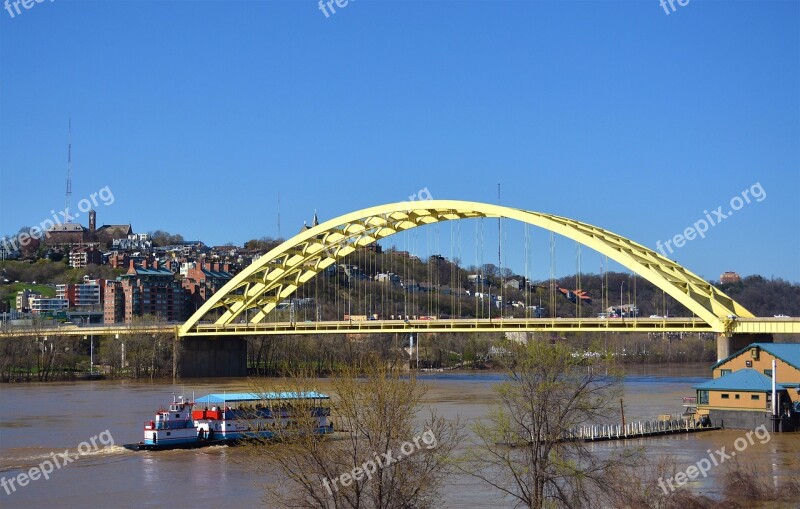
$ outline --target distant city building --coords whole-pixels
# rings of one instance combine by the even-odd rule
[[[305,220],[303,226],[298,233],[302,233],[309,229],[310,229],[319,225],[319,222],[318,217],[316,212],[315,210],[312,222],[312,226],[308,226]]]
[[[67,309],[69,304],[66,299],[55,297],[55,298],[39,296],[29,298],[30,310],[33,314],[49,313]]]
[[[358,266],[354,265],[343,264],[339,264],[338,267],[339,272],[345,275],[349,281],[354,280],[352,279],[361,280],[368,279],[368,277]]]
[[[536,306],[534,305],[527,308],[531,318],[542,318],[546,317],[546,311],[545,307],[541,306]]]
[[[31,308],[30,300],[33,298],[38,298],[43,296],[30,289],[23,289],[16,294],[16,299],[15,306],[16,310],[22,312],[28,312]]]
[[[130,251],[150,251],[152,248],[152,242],[150,239],[148,234],[144,233],[138,234],[130,234],[125,238],[113,239],[111,247],[115,250]]]
[[[121,239],[126,239],[134,233],[130,224],[126,225],[104,225],[98,228],[94,234],[93,239],[105,246],[112,246],[114,240]]]
[[[237,257],[239,252],[241,248],[237,246],[231,245],[227,245],[223,246],[215,246],[211,248],[211,252],[212,256],[221,258],[225,258],[229,257],[233,258]]]
[[[186,317],[186,292],[170,270],[159,267],[157,262],[150,265],[146,260],[138,267],[131,262],[128,272],[114,280],[106,280],[104,288],[104,323],[109,324],[122,322],[131,323],[134,317],[149,315],[168,321],[183,321]]]
[[[478,274],[467,275],[467,283],[474,285],[490,285],[489,279],[485,276]]]
[[[189,257],[195,254],[207,251],[209,251],[209,249],[205,247],[203,243],[199,241],[184,241],[183,243],[166,246],[162,246],[154,247],[153,250],[157,253],[178,258],[185,257]]]
[[[417,293],[427,291],[427,287],[422,283],[420,283],[414,280],[410,280],[408,281],[403,281],[402,284],[404,291],[411,293]]]
[[[184,278],[182,282],[183,288],[187,291],[189,300],[191,304],[189,311],[193,312],[198,308],[212,295],[233,278],[229,264],[216,262],[208,264],[201,260],[196,262],[181,264],[180,273]]]
[[[75,284],[66,284],[56,285],[56,296],[68,301],[70,307],[85,307],[102,306],[104,293],[104,279],[98,279],[94,280],[84,275],[83,283]]]
[[[607,307],[606,312],[608,317],[638,317],[640,312],[639,308],[632,304],[624,304],[626,305]]]
[[[96,211],[90,210],[88,215],[89,217],[89,227],[87,228],[78,223],[66,223],[55,225],[46,230],[45,234],[42,240],[45,245],[51,246],[80,245],[95,242],[110,246],[114,239],[122,239],[133,233],[131,225],[104,225],[98,228],[96,226]]]
[[[42,239],[45,245],[52,246],[83,244],[90,242],[93,238],[89,230],[80,224],[76,223],[67,223],[65,224],[55,225],[48,229]]]
[[[375,281],[383,283],[388,283],[394,285],[399,285],[401,281],[400,276],[396,274],[389,272],[391,273],[381,273],[377,274],[374,278]]]
[[[723,272],[720,276],[720,283],[726,284],[730,284],[737,283],[741,282],[741,278],[739,274],[731,271],[726,271],[728,272]]]
[[[18,259],[20,256],[20,251],[11,247],[11,243],[14,239],[7,239],[0,239],[0,260],[13,259]]]
[[[100,265],[102,262],[102,252],[94,246],[83,246],[74,248],[70,251],[69,258],[69,263],[72,268],[84,268],[90,264]]]
[[[113,268],[126,268],[130,266],[130,262],[133,261],[135,265],[140,265],[144,262],[152,262],[153,258],[148,255],[139,252],[129,253],[115,251],[108,254],[108,259],[107,263]]]

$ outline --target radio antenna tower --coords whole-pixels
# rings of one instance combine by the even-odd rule
[[[68,122],[68,158],[67,175],[66,186],[65,209],[64,208],[65,216],[65,223],[71,223],[71,217],[69,213],[71,206],[72,184],[72,173],[71,150],[71,117]]]

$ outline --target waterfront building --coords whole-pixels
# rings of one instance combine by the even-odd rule
[[[754,343],[712,366],[712,380],[693,387],[697,392],[697,413],[700,417],[708,415],[713,425],[723,425],[730,428],[751,429],[763,424],[772,430],[772,365],[775,360],[777,407],[778,411],[794,428],[800,424],[800,343]]]

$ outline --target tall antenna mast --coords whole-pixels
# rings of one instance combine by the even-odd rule
[[[71,206],[72,184],[72,173],[71,150],[71,117],[68,122],[68,160],[67,175],[66,186],[65,209],[64,208],[65,216],[65,223],[71,223],[71,217],[69,213]]]

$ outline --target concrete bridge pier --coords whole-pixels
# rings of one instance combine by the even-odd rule
[[[759,334],[751,333],[743,334],[739,333],[728,336],[724,334],[719,334],[717,338],[717,361],[721,361],[752,343],[773,343],[773,336],[770,334]]]
[[[183,378],[218,377],[247,377],[247,341],[241,338],[233,337],[186,337],[181,340],[181,345],[178,358],[178,377]]]

